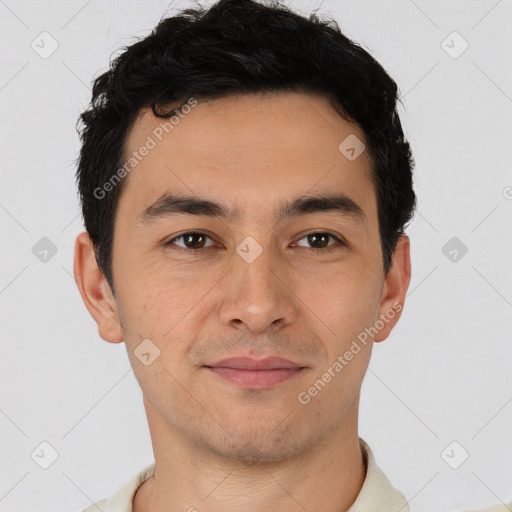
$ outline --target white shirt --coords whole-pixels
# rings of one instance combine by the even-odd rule
[[[347,512],[411,512],[408,503],[403,495],[392,486],[387,478],[377,466],[371,450],[367,443],[359,437],[360,444],[367,468],[365,480],[356,500]],[[132,500],[139,486],[146,480],[153,476],[155,472],[155,463],[152,463],[141,471],[110,497],[93,504],[81,512],[95,512],[99,509],[103,512],[132,512]]]

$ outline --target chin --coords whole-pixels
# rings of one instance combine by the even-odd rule
[[[292,458],[313,447],[320,437],[320,432],[312,432],[309,436],[304,428],[292,433],[289,428],[281,430],[275,426],[263,426],[254,423],[245,430],[238,425],[236,433],[231,436],[220,439],[204,439],[208,449],[221,457],[246,464],[271,463],[281,462]]]

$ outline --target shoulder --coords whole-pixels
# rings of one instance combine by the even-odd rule
[[[99,508],[101,511],[102,509],[102,507],[107,504],[108,498],[106,498],[104,499],[99,501],[95,503],[80,512],[97,512]]]
[[[103,512],[132,512],[133,499],[136,492],[143,482],[155,474],[155,463],[153,462],[135,475],[111,496],[94,503],[80,512],[98,512],[99,510]]]

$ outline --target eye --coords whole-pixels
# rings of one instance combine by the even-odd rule
[[[313,251],[328,252],[341,246],[345,245],[344,242],[337,237],[329,233],[325,232],[321,232],[313,232],[308,234],[298,241],[298,245],[302,247],[306,247]],[[300,243],[304,240],[313,247],[309,247]],[[337,243],[329,244],[329,239],[333,239]]]
[[[206,233],[194,231],[190,231],[182,234],[165,243],[164,245],[172,247],[172,249],[181,252],[192,254],[198,254],[201,250],[214,246],[213,240]],[[311,251],[326,253],[346,245],[341,239],[327,232],[318,231],[307,234],[297,242],[297,246],[305,247]],[[207,244],[209,239],[213,243]],[[335,243],[329,243],[331,239]]]
[[[204,248],[211,247],[206,245],[207,239],[212,240],[209,236],[204,233],[200,232],[186,232],[165,243],[166,247],[167,246],[175,245],[177,250],[181,250],[185,252],[192,253]],[[183,245],[175,243],[179,240],[182,240]]]

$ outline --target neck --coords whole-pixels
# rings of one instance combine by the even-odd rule
[[[243,510],[247,512],[265,512],[319,510],[326,512],[346,512],[358,496],[366,475],[366,470],[357,432],[357,408],[331,433],[306,450],[283,461],[275,462],[248,462],[220,456],[164,422],[146,405],[156,465],[155,475],[140,486],[133,500],[133,512],[158,512],[179,510],[191,512],[231,512]]]

